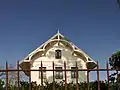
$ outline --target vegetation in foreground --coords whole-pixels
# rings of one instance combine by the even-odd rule
[[[36,82],[32,82],[31,85],[32,90],[53,90],[53,83],[51,83],[45,82],[45,85],[44,86],[38,85],[37,86]],[[120,90],[119,86],[119,82],[117,80],[112,79],[110,79],[114,81],[110,81],[110,90]],[[55,90],[65,90],[65,86],[63,82],[57,83],[58,82],[54,82],[55,88]],[[20,90],[29,90],[30,83],[26,82],[20,82]],[[98,90],[98,82],[96,81],[91,82],[89,83],[90,89],[91,90]],[[107,81],[100,81],[100,90],[108,90],[108,85]],[[89,85],[85,82],[83,83],[79,83],[78,86],[79,90],[87,90],[87,85]],[[76,85],[72,83],[68,83],[70,84],[67,84],[67,90],[75,90],[76,89]],[[0,90],[5,90],[6,86],[5,88],[5,84],[4,81],[0,80]],[[16,90],[19,88],[17,86],[13,85],[9,85],[8,90]]]

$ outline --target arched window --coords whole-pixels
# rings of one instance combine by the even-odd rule
[[[55,58],[57,59],[61,59],[61,50],[55,50]]]

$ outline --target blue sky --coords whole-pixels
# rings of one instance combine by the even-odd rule
[[[6,60],[10,64],[15,64],[17,60],[21,60],[22,59],[29,53],[33,50],[35,49],[57,32],[57,28],[59,28],[61,33],[67,37],[80,48],[84,51],[96,61],[100,61],[100,67],[104,67],[105,63],[113,52],[120,50],[120,9],[117,8],[116,4],[116,0],[62,0],[18,0],[2,0],[4,1],[0,1],[0,51],[0,65],[4,67]]]

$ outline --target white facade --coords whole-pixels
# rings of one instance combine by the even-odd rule
[[[59,68],[60,69],[64,69],[64,62],[66,62],[66,69],[72,69],[76,67],[76,61],[78,65],[78,69],[85,69],[88,67],[89,68],[95,68],[96,66],[96,62],[91,59],[88,55],[81,50],[71,42],[68,40],[62,35],[59,32],[50,39],[39,47],[34,51],[31,53],[20,62],[20,67],[23,69],[40,69],[41,65],[41,60],[44,68],[43,69],[52,69],[54,68],[52,66],[54,61],[54,65],[55,69]],[[32,71],[31,74],[31,81],[36,81],[38,85],[39,84],[41,83],[41,73],[38,71]],[[46,71],[44,72],[43,73],[44,81],[52,82],[53,78],[53,72],[51,71]],[[63,72],[57,71],[55,71],[55,81],[57,81],[57,82],[65,80],[64,70]],[[78,82],[81,82],[86,81],[87,75],[88,74],[84,71],[79,71],[78,74]],[[67,71],[67,82],[74,82],[75,84],[75,72]],[[26,74],[27,75],[29,76],[29,73],[23,70]],[[88,66],[86,67],[86,62]]]

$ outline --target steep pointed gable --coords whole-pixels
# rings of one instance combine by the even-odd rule
[[[71,50],[74,56],[75,55],[76,55],[80,57],[84,62],[88,63],[88,68],[95,68],[97,64],[96,63],[93,59],[84,52],[74,44],[67,38],[64,36],[58,31],[57,33],[44,43],[40,46],[25,57],[24,60],[23,59],[20,63],[20,67],[24,68],[30,68],[30,64],[29,65],[27,64],[34,61],[32,60],[35,59],[39,57],[40,57],[45,54],[46,50],[47,49],[52,45],[56,44],[54,43],[59,43],[59,42],[63,44],[68,48],[68,46]],[[29,66],[29,67],[26,66],[28,65]]]
[[[39,52],[43,52],[45,49],[47,47],[51,44],[49,43],[58,42],[62,42],[63,44],[68,46],[72,49],[73,49],[74,52],[78,54],[82,55],[89,58],[86,59],[86,61],[90,61],[88,60],[95,61],[93,60],[91,60],[93,59],[89,56],[79,48],[74,44],[67,38],[64,36],[58,31],[58,32],[47,41],[44,43],[42,45],[32,52],[26,57],[23,59],[27,59],[35,54]]]

